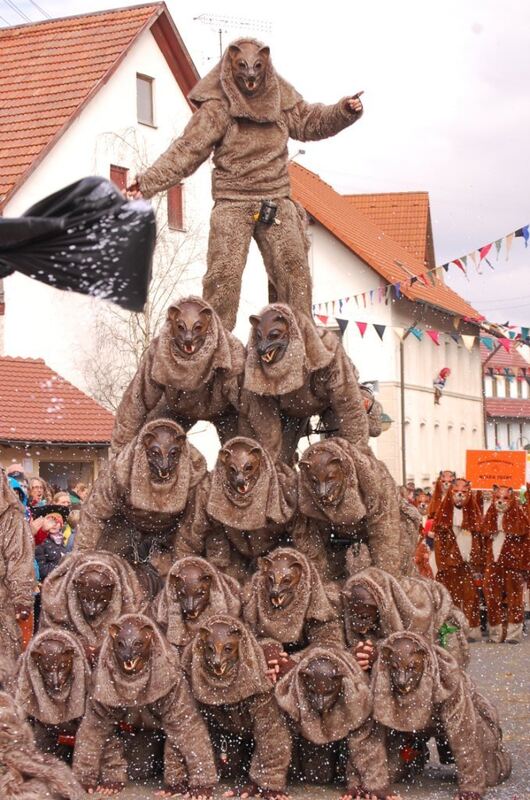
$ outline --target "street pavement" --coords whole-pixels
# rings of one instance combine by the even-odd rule
[[[495,703],[498,708],[504,733],[504,741],[511,754],[513,761],[512,777],[498,787],[487,790],[487,800],[530,800],[530,635],[519,645],[497,645],[482,643],[472,645],[470,673],[482,693]],[[453,768],[438,766],[434,753],[430,764],[421,778],[412,786],[399,785],[399,791],[403,800],[452,800],[456,790]],[[341,787],[292,787],[290,794],[292,800],[337,800],[341,794]],[[119,800],[150,800],[154,798],[155,788],[135,786],[128,786],[119,796]],[[219,790],[214,797],[221,798],[223,790]]]

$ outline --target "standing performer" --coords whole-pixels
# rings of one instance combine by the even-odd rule
[[[128,190],[130,196],[148,198],[180,182],[193,173],[213,153],[212,193],[215,202],[211,216],[206,275],[203,280],[203,298],[213,305],[228,331],[235,327],[242,277],[251,240],[255,238],[262,255],[268,275],[279,300],[311,316],[311,280],[308,266],[305,211],[291,200],[287,147],[289,138],[304,141],[325,139],[336,134],[353,123],[362,115],[363,107],[358,95],[344,98],[334,105],[308,104],[295,89],[276,73],[271,61],[269,48],[256,40],[243,38],[236,41],[227,48],[221,60],[192,90],[188,98],[198,108],[182,134],[151,167],[139,175]]]

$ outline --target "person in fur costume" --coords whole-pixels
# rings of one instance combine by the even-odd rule
[[[431,579],[435,578],[437,571],[434,549],[434,541],[432,528],[433,524],[433,520],[428,515],[431,498],[425,492],[419,491],[415,494],[414,504],[421,517],[420,528],[420,533],[416,547],[414,559],[416,566],[421,577]]]
[[[442,502],[449,491],[456,477],[456,472],[449,470],[441,470],[435,484],[428,510],[428,516],[430,519],[434,519],[438,512]]]
[[[412,632],[400,632],[392,635],[384,642],[372,676],[373,706],[373,719],[387,729],[392,779],[404,778],[405,770],[410,775],[416,767],[421,769],[425,761],[426,744],[431,736],[445,739],[449,747],[445,763],[455,762],[458,787],[457,800],[481,800],[487,787],[498,784],[509,776],[511,769],[511,759],[502,744],[502,735],[496,712],[489,702],[478,694],[465,674],[447,651],[428,642],[424,637]],[[411,755],[417,759],[417,765],[408,759]]]
[[[127,614],[111,625],[100,655],[94,677],[94,687],[76,737],[74,756],[74,772],[81,783],[89,789],[108,787],[101,779],[103,750],[106,741],[112,736],[116,726],[127,717],[128,711],[146,711],[158,721],[166,736],[164,751],[164,774],[165,790],[170,794],[188,794],[190,799],[211,797],[212,788],[217,782],[213,752],[206,727],[197,709],[176,654],[153,622],[141,614]],[[125,768],[118,780],[107,788],[120,790],[128,780]]]
[[[245,600],[243,608],[243,617],[262,646],[270,669],[274,669],[276,675],[289,669],[293,662],[288,656],[314,644],[342,646],[344,640],[338,612],[339,598],[335,587],[323,583],[316,569],[302,553],[292,548],[279,548],[259,559],[259,567],[245,591]]]
[[[441,584],[417,578],[404,577],[399,581],[382,570],[371,567],[357,573],[347,581],[341,592],[342,612],[345,640],[350,652],[355,655],[363,669],[369,670],[376,658],[382,641],[391,634],[409,630],[422,635],[430,642],[442,646],[451,654],[463,669],[469,663],[469,646],[467,642],[468,625],[464,614],[455,606],[449,593]]]
[[[368,452],[354,446],[346,440],[337,437],[318,442],[304,452],[299,462],[298,497],[298,511],[292,526],[292,533],[295,546],[311,559],[324,579],[344,580],[350,570],[367,565],[362,546],[367,544],[372,564],[393,574],[400,575],[402,564],[400,517],[397,494],[394,490],[395,485],[389,474],[380,469],[380,463]],[[355,564],[358,553],[362,559]]]
[[[471,491],[469,482],[463,479],[454,480],[441,504],[433,524],[436,562],[438,569],[436,580],[443,584],[449,591],[455,604],[465,612],[470,628],[470,641],[480,640],[482,636],[480,625],[480,598],[476,582],[480,580],[483,569],[483,548],[481,535],[482,519],[477,502]]]
[[[183,133],[151,167],[137,177],[128,192],[148,198],[180,182],[192,173],[213,153],[212,191],[215,203],[211,216],[206,275],[203,280],[203,295],[215,308],[229,331],[235,326],[242,276],[252,238],[257,241],[270,280],[280,300],[311,314],[311,283],[307,257],[305,213],[292,201],[288,168],[288,141],[290,137],[300,141],[320,140],[335,135],[356,121],[362,115],[362,104],[357,96],[344,98],[334,105],[308,104],[295,89],[276,73],[271,60],[269,48],[254,39],[238,39],[226,49],[219,63],[192,90],[188,98],[197,109]],[[271,200],[277,208],[276,224],[269,224],[260,214],[263,199]]]
[[[256,567],[256,559],[287,540],[286,528],[296,510],[296,475],[289,467],[280,463],[274,463],[267,450],[254,440],[243,437],[235,437],[225,444],[219,453],[215,468],[202,485],[207,498],[204,508],[204,518],[201,538],[193,541],[182,535],[176,553],[183,556],[186,552],[204,554],[208,561],[243,584],[250,578]],[[200,529],[196,524],[189,532],[194,533]]]
[[[482,530],[485,546],[485,566],[483,588],[488,616],[489,642],[502,642],[504,622],[507,626],[505,642],[518,644],[522,639],[524,615],[524,588],[525,572],[530,571],[529,554],[529,524],[525,512],[521,507],[512,488],[495,485],[492,503],[484,519]],[[506,620],[504,616],[504,605],[506,609]]]
[[[220,738],[222,744],[253,740],[254,748],[248,772],[251,784],[238,790],[241,796],[259,796],[268,800],[285,800],[287,773],[291,756],[291,741],[287,727],[275,701],[272,685],[267,675],[267,665],[262,649],[246,625],[241,621],[227,615],[217,615],[210,618],[198,631],[193,641],[184,652],[183,665],[189,677],[192,692],[209,724],[213,739]],[[221,759],[229,769],[231,763],[228,752],[222,749]]]
[[[310,317],[281,303],[275,303],[265,307],[258,316],[249,317],[252,326],[248,344],[240,416],[240,433],[251,436],[267,447],[273,458],[292,464],[298,442],[310,416],[326,413],[329,418],[330,426],[337,434],[355,445],[368,446],[368,421],[360,391],[355,368],[336,335],[329,331],[317,329]]]
[[[296,778],[317,783],[335,783],[338,777],[336,767],[344,748],[347,756],[345,800],[360,796],[390,800],[397,797],[390,792],[384,739],[370,718],[372,702],[368,679],[351,656],[337,648],[314,646],[304,653],[291,671],[278,682],[275,691],[277,703],[286,716],[295,737]]]
[[[75,800],[87,800],[87,795],[74,777],[69,767],[54,757],[39,751],[35,744],[31,727],[25,720],[23,712],[11,696],[4,692],[0,692],[0,795],[3,800]]]
[[[222,614],[239,617],[241,612],[241,592],[239,584],[232,578],[224,574],[201,557],[189,556],[175,561],[168,574],[165,586],[151,605],[150,614],[163,632],[170,643],[181,653],[184,647],[191,642],[199,628],[213,615]]]
[[[108,626],[124,614],[141,611],[146,604],[146,600],[133,569],[124,559],[110,552],[98,551],[74,553],[68,556],[46,581],[42,588],[40,630],[50,627],[71,631],[81,644],[90,663],[94,667],[103,640],[107,633]]]
[[[176,540],[192,527],[205,501],[200,492],[200,485],[207,472],[205,459],[197,449],[189,443],[183,430],[177,423],[166,418],[147,422],[116,458],[112,459],[99,475],[82,509],[80,523],[74,547],[75,553],[103,549],[118,553],[133,562],[150,561],[164,576],[174,560]]]
[[[222,442],[237,432],[237,414],[239,402],[239,386],[244,371],[245,351],[239,340],[225,330],[218,315],[208,303],[198,297],[190,296],[174,302],[168,308],[166,321],[158,336],[154,338],[142,357],[137,372],[126,390],[116,413],[111,445],[113,453],[117,453],[136,436],[148,418],[171,417],[187,431],[199,420],[210,420],[216,427]]]
[[[22,642],[19,621],[28,619],[32,611],[34,599],[35,580],[33,539],[18,497],[10,487],[4,473],[0,470],[0,606],[2,610],[0,616],[0,650],[4,659],[13,666],[21,651]]]

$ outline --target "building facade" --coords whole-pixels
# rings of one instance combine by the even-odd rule
[[[509,450],[530,449],[530,365],[516,348],[512,345],[509,353],[499,344],[492,352],[481,344],[481,353],[483,372],[485,407],[486,445],[488,449]]]

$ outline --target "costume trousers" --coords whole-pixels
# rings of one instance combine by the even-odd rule
[[[439,570],[436,576],[436,580],[442,583],[447,589],[451,595],[454,603],[458,607],[463,611],[472,629],[480,626],[480,600],[478,591],[473,578],[473,573],[469,565],[464,563],[457,567]]]
[[[521,624],[524,620],[524,588],[523,573],[516,570],[506,570],[499,562],[486,566],[483,586],[484,596],[487,608],[489,626],[501,625],[504,621],[514,624]],[[507,611],[507,618],[504,620],[504,606]]]
[[[311,281],[307,256],[308,248],[305,226],[305,212],[289,198],[276,199],[278,224],[267,225],[256,221],[254,215],[259,213],[261,202],[217,200],[211,213],[207,263],[207,271],[203,279],[203,296],[216,310],[226,328],[231,331],[235,326],[241,289],[242,276],[247,260],[251,239],[255,239],[262,255],[268,277],[275,290],[277,300],[311,316]]]

